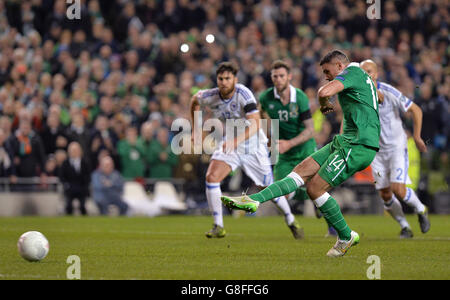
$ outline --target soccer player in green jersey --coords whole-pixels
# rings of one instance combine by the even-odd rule
[[[346,55],[338,50],[333,50],[323,57],[320,64],[326,77],[330,82],[321,87],[318,92],[321,112],[326,113],[333,111],[333,104],[328,100],[337,93],[344,117],[342,134],[335,136],[331,142],[304,160],[285,178],[275,182],[260,192],[252,195],[246,195],[239,197],[221,197],[222,202],[229,207],[251,211],[256,211],[260,203],[267,201],[273,198],[293,192],[306,184],[307,193],[322,213],[327,222],[338,232],[337,242],[326,254],[331,257],[337,257],[345,255],[349,248],[359,243],[359,235],[348,226],[335,199],[332,198],[328,192],[331,188],[337,186],[353,175],[369,166],[378,151],[380,134],[380,124],[378,112],[378,99],[376,87],[369,75],[361,69],[357,63],[351,63]]]
[[[276,60],[271,67],[271,79],[274,86],[264,91],[259,97],[260,109],[263,118],[270,120],[275,119],[279,120],[279,140],[277,141],[279,154],[277,161],[274,167],[274,177],[275,181],[283,179],[301,162],[317,150],[316,142],[313,137],[314,127],[309,105],[309,99],[303,91],[291,85],[292,76],[289,66],[281,60]],[[286,196],[289,199],[294,199],[298,201],[302,201],[309,199],[304,186]]]

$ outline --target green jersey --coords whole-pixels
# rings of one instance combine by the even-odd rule
[[[144,148],[139,144],[131,145],[128,141],[124,139],[119,141],[117,145],[117,149],[120,159],[122,166],[122,176],[127,179],[133,179],[137,177],[143,177],[145,171]]]
[[[274,87],[268,89],[260,95],[260,99],[261,108],[268,114],[271,119],[279,119],[279,139],[289,140],[299,135],[305,128],[303,121],[311,118],[308,98],[304,92],[297,88],[290,86],[290,101],[287,105],[283,105],[280,97]],[[316,141],[312,138],[303,143],[292,148],[280,156],[291,156],[291,155],[308,157],[316,148]]]
[[[339,81],[344,85],[344,89],[338,95],[339,102],[342,108],[344,118],[343,131],[342,135],[346,140],[352,144],[359,144],[379,149],[380,128],[380,124],[378,112],[378,99],[376,87],[370,77],[365,71],[361,69],[357,63],[351,63],[334,79]]]

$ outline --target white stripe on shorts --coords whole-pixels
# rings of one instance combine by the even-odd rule
[[[333,181],[337,178],[344,169],[346,165],[347,161],[352,150],[352,148],[350,148],[350,149],[345,160],[345,163],[344,163],[342,168],[338,173],[332,180]]]

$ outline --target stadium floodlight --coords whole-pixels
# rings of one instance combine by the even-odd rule
[[[184,53],[187,53],[189,50],[189,45],[185,43],[183,43],[180,47],[180,51]]]
[[[214,42],[215,40],[215,36],[212,34],[208,34],[206,37],[206,42],[210,44]]]

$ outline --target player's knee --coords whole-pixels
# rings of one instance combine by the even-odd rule
[[[384,202],[389,201],[392,197],[392,191],[389,189],[383,189],[381,190],[380,191],[380,195]]]
[[[309,157],[305,159],[300,163],[293,169],[293,172],[297,173],[302,178],[304,182],[306,182],[312,178],[318,171],[320,168],[320,166],[313,158]]]
[[[207,173],[205,179],[206,177],[206,182],[213,183],[221,182],[220,181],[219,176],[216,174],[212,172],[211,173]]]
[[[392,191],[398,199],[404,199],[404,198],[406,194],[406,186],[403,184],[395,184],[395,183],[391,185],[391,189]]]

